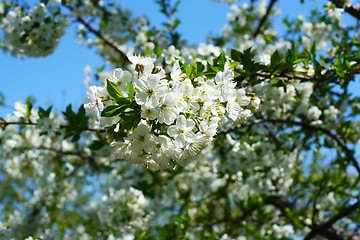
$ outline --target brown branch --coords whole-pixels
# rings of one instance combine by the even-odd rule
[[[330,228],[335,223],[339,220],[346,216],[350,214],[357,209],[360,204],[358,200],[355,204],[349,206],[341,211],[336,215],[331,218],[327,221],[319,225],[315,225],[310,232],[304,239],[305,240],[309,240],[313,238],[317,235]]]
[[[349,14],[355,18],[360,21],[360,11],[359,7],[356,7],[352,5],[350,7],[346,7],[344,8],[345,12],[349,13]],[[344,2],[343,0],[332,0],[332,3],[338,8],[343,8]]]
[[[248,124],[245,124],[241,126],[238,126],[219,133],[222,134],[226,134],[231,132],[240,127],[242,128],[245,127],[251,128],[254,125],[263,123],[268,122],[273,123],[277,123],[290,124],[304,127],[304,128],[315,131],[320,131],[327,135],[336,141],[336,142],[345,152],[350,158],[351,161],[359,174],[360,176],[360,167],[353,154],[351,150],[347,147],[346,142],[343,142],[338,135],[337,135],[328,129],[322,127],[310,125],[310,124],[299,121],[292,120],[286,119],[258,119]]]
[[[91,24],[81,17],[77,16],[79,17],[76,17],[76,20],[81,23],[91,32],[95,35],[105,43],[121,55],[126,61],[126,62],[130,64],[131,63],[126,54],[118,48],[115,43],[108,39],[100,33],[100,31],[95,29],[94,27],[90,25]],[[62,2],[63,5],[73,12],[74,11],[73,7],[69,6],[64,0]],[[96,4],[96,1],[92,1],[94,2],[92,3],[96,5],[94,6],[100,8],[100,6]],[[107,12],[104,12],[104,14],[107,14]]]
[[[269,73],[263,72],[259,72],[254,74],[251,76],[256,76],[266,78],[271,78],[272,76],[277,77],[285,77],[289,79],[296,79],[302,81],[308,81],[315,80],[316,77],[314,76],[308,76],[296,74],[286,73],[272,75]]]
[[[262,17],[259,23],[257,28],[251,37],[255,39],[258,34],[259,34],[262,27],[265,23],[270,13],[273,6],[277,0],[271,0],[267,8],[266,14]]]
[[[289,217],[289,218],[290,222],[293,218],[293,216],[288,216],[286,209],[289,208],[289,209],[293,209],[295,208],[295,204],[294,202],[290,202],[288,198],[285,196],[267,196],[269,197],[265,198],[265,202],[268,204],[272,204],[282,212],[284,216]],[[317,234],[319,234],[326,238],[330,240],[340,240],[345,239],[340,235],[339,235],[337,231],[333,228],[331,223],[331,225],[327,226],[322,231]],[[298,219],[301,223],[302,225],[310,227],[308,224],[300,219]]]
[[[346,142],[343,142],[340,138],[340,137],[335,134],[328,129],[317,126],[315,126],[302,122],[292,120],[282,119],[265,119],[263,120],[267,122],[280,123],[287,123],[296,125],[304,127],[310,130],[320,131],[329,136],[336,141],[339,146],[344,150],[346,154],[350,157],[353,164],[359,174],[360,174],[360,167],[350,149],[346,146]]]
[[[4,128],[9,125],[30,125],[35,126],[38,124],[31,122],[14,122],[0,121],[0,128]],[[84,131],[103,132],[107,132],[106,131],[105,129],[100,129],[89,127],[85,129],[81,129]],[[66,125],[60,125],[60,128],[64,128],[69,127]]]
[[[89,155],[78,152],[67,151],[63,151],[63,150],[50,147],[40,146],[36,147],[33,149],[42,150],[55,152],[57,153],[66,156],[75,156],[79,157],[83,159],[87,159],[88,160],[90,165],[95,166],[96,166],[94,157],[93,157]]]
[[[1,121],[0,123],[0,127],[3,128],[7,127],[9,125],[36,125],[36,123],[28,122],[13,122]]]
[[[74,156],[87,160],[88,164],[94,169],[98,169],[99,168],[99,164],[97,164],[94,157],[90,155],[85,154],[80,152],[64,151],[60,149],[52,148],[52,147],[39,146],[34,148],[34,149],[47,151],[51,151],[62,156]],[[83,164],[87,162],[85,161],[80,161],[69,174],[69,176],[74,176],[74,175]]]
[[[108,39],[100,33],[101,32],[97,30],[87,22],[87,21],[80,17],[77,17],[77,21],[78,21],[84,25],[88,30],[94,34],[105,43],[121,55],[126,61],[126,62],[130,64],[131,63],[130,61],[124,52],[119,49],[114,42],[113,42],[109,39]]]
[[[316,82],[320,82],[318,81],[323,80],[317,76],[309,76],[297,74],[287,73],[278,73],[273,75],[269,73],[265,72],[260,72],[250,75],[260,77],[267,79],[269,79],[273,77],[286,78],[290,81],[291,80],[299,80],[302,82],[311,81]],[[331,78],[322,78],[328,83],[333,83],[338,84],[337,77],[338,79],[338,76],[334,76]]]
[[[285,145],[284,141],[273,132],[272,131],[268,123],[263,123],[263,125],[268,131],[270,135],[275,141],[275,142],[279,144],[280,146]]]

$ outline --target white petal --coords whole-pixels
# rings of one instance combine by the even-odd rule
[[[234,75],[234,73],[230,70],[228,70],[224,72],[223,75],[223,80],[225,81],[229,81],[233,79]]]
[[[186,123],[187,121],[184,115],[180,115],[177,119],[176,124],[179,128],[184,128],[186,127]]]
[[[140,92],[135,95],[135,100],[137,104],[141,105],[145,104],[146,100],[148,96],[147,94],[143,92]]]
[[[94,108],[94,104],[89,102],[84,104],[84,108],[87,114],[91,113],[92,112]]]
[[[128,71],[124,71],[123,74],[123,80],[126,82],[130,82],[132,78],[132,74]]]
[[[194,127],[195,126],[195,122],[193,120],[189,119],[188,119],[186,123],[186,127],[187,131],[191,131]]]
[[[170,126],[167,131],[168,135],[175,138],[179,135],[179,131],[178,127],[177,127],[173,125],[174,126]]]
[[[184,137],[180,135],[180,136],[177,137],[175,141],[175,144],[177,148],[183,148],[185,146],[186,142],[185,138]]]
[[[149,129],[147,125],[143,124],[140,123],[137,127],[137,133],[141,136],[145,136],[149,131]]]

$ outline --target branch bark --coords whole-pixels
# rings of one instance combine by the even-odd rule
[[[92,26],[84,19],[80,17],[77,17],[77,21],[78,21],[84,25],[88,30],[94,34],[105,43],[121,55],[126,61],[129,65],[131,63],[129,59],[128,58],[125,53],[118,48],[115,43],[114,43],[109,39],[108,39],[100,33],[101,32],[97,30]]]
[[[0,121],[0,128],[4,128],[9,125],[30,125],[35,126],[38,124],[31,122],[14,122]],[[81,130],[85,131],[102,132],[106,132],[106,130],[104,129],[100,129],[88,127],[89,128],[83,129]],[[68,126],[66,125],[60,125],[60,128],[65,128]]]
[[[356,7],[352,5],[350,7],[346,7],[345,6],[344,11],[348,13],[359,21],[360,21],[360,11],[359,7]],[[332,3],[338,8],[343,8],[344,1],[342,0],[332,0]]]
[[[323,233],[323,231],[324,231],[330,228],[336,222],[341,219],[345,217],[356,210],[359,206],[359,201],[358,201],[354,204],[349,206],[341,211],[336,215],[331,218],[327,221],[319,225],[315,225],[307,236],[305,236],[304,240],[309,240],[313,238],[317,235]]]
[[[244,127],[252,127],[253,125],[260,124],[268,122],[273,123],[277,123],[290,124],[304,127],[305,128],[314,131],[320,131],[327,135],[336,141],[337,144],[344,150],[346,154],[350,159],[360,176],[360,166],[358,162],[356,160],[353,153],[352,152],[347,146],[345,141],[341,141],[343,140],[337,135],[328,129],[322,127],[316,126],[311,125],[300,121],[298,121],[287,119],[256,119],[256,120],[248,124],[247,124],[240,126],[241,128]],[[236,128],[231,128],[225,131],[221,132],[222,134],[226,134],[231,132],[240,127],[238,126],[234,127]]]
[[[255,39],[258,34],[259,34],[262,27],[265,23],[270,13],[272,8],[277,0],[271,0],[267,8],[267,10],[265,14],[261,19],[259,23],[257,28],[251,37]]]

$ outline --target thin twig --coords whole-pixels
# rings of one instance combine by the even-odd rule
[[[259,34],[262,27],[265,23],[270,13],[273,6],[277,0],[271,0],[271,1],[268,6],[267,9],[266,13],[261,19],[255,32],[253,33],[252,38],[255,39],[258,34]]]
[[[81,17],[77,16],[77,18],[75,15],[77,21],[83,24],[88,30],[94,34],[105,43],[121,55],[126,61],[126,62],[130,64],[131,63],[126,54],[116,46],[116,44],[109,39],[102,35],[100,31],[95,29],[94,27],[90,25],[91,24]],[[62,0],[62,4],[66,7],[71,11],[74,12],[74,8],[70,6],[66,3],[63,1]],[[99,6],[94,5],[96,6],[94,7],[101,7],[98,5]]]
[[[100,33],[101,32],[97,30],[93,27],[86,21],[82,18],[81,17],[77,17],[77,21],[81,22],[88,30],[94,34],[105,43],[112,48],[122,56],[129,64],[131,63],[126,54],[117,47],[112,41],[108,39]]]
[[[299,121],[292,120],[288,119],[258,119],[250,123],[240,126],[241,128],[246,127],[250,127],[254,125],[263,123],[267,122],[276,123],[290,124],[294,125],[301,126],[310,130],[316,131],[320,131],[327,135],[336,141],[336,142],[345,152],[350,158],[354,166],[359,174],[360,176],[360,167],[353,154],[351,150],[347,147],[346,142],[342,141],[339,136],[338,136],[328,129],[321,127],[312,125]],[[238,126],[219,133],[224,134],[226,134],[231,132],[240,127]]]
[[[0,127],[3,128],[4,128],[9,125],[30,125],[34,126],[38,124],[31,122],[14,122],[0,121]],[[106,131],[105,129],[100,129],[89,127],[85,129],[81,129],[84,131],[103,132],[107,132]],[[69,127],[66,125],[60,125],[60,128],[64,128]]]
[[[58,149],[50,147],[40,146],[36,147],[35,148],[35,149],[40,150],[50,151],[55,152],[62,155],[66,155],[75,156],[79,157],[83,159],[87,159],[89,162],[89,164],[95,166],[95,161],[94,157],[90,156],[91,155],[84,154],[79,152],[65,151]]]

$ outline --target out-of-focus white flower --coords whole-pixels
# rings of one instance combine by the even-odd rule
[[[318,120],[322,113],[320,109],[316,106],[312,106],[309,110],[308,113],[309,117],[314,120]]]
[[[88,65],[85,66],[83,72],[84,70],[84,75],[89,75],[92,71],[90,66]]]
[[[337,116],[337,115],[340,111],[332,105],[329,108],[324,110],[324,113],[327,119],[328,118],[331,120],[335,120]]]

